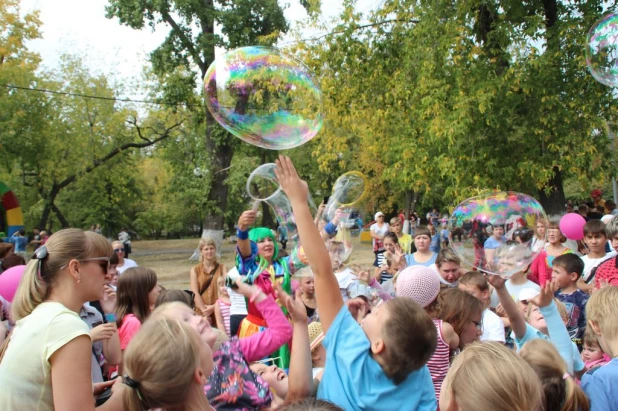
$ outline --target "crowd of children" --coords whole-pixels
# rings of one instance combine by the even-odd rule
[[[376,270],[345,265],[343,244],[327,229],[316,224],[307,204],[308,190],[288,157],[279,157],[275,174],[291,204],[297,225],[299,244],[287,253],[279,249],[274,231],[254,226],[256,211],[245,211],[238,221],[236,266],[228,272],[216,259],[216,243],[207,241],[200,243],[201,262],[191,271],[191,292],[161,289],[154,270],[134,266],[117,275],[118,256],[111,243],[97,233],[71,229],[58,231],[39,247],[25,269],[16,296],[2,306],[10,305],[12,330],[0,352],[0,410],[34,410],[286,410],[611,410],[618,407],[618,259],[604,250],[608,240],[618,249],[618,222],[589,221],[585,227],[586,257],[562,249],[560,229],[551,224],[547,229],[549,243],[532,266],[506,280],[499,276],[463,270],[459,258],[446,247],[437,252],[430,248],[436,233],[419,225],[410,238],[402,234],[398,220],[387,224],[381,212],[373,232]],[[504,233],[494,229],[496,243]],[[534,235],[543,236],[538,226]]]

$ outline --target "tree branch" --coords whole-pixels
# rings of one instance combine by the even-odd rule
[[[104,156],[93,161],[93,164],[87,167],[82,172],[73,174],[74,175],[69,176],[56,185],[58,191],[63,188],[74,182],[79,175],[88,174],[103,164],[124,151],[133,148],[142,148],[151,146],[169,137],[171,131],[180,126],[184,120],[183,120],[168,128],[161,134],[157,138],[152,140],[143,138],[147,141],[143,143],[127,143],[113,149]]]
[[[183,46],[190,54],[202,72],[204,74],[207,68],[205,62],[201,59],[199,54],[193,45],[191,41],[185,34],[182,29],[170,15],[166,11],[162,11],[162,16],[165,22],[169,24],[177,35],[181,42]]]

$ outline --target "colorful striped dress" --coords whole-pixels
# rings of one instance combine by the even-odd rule
[[[217,302],[218,303],[222,318],[223,318],[224,326],[228,337],[231,337],[230,326],[230,312],[231,302],[226,302],[221,299],[218,299]]]

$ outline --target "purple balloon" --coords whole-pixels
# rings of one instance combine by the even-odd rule
[[[586,220],[580,215],[576,213],[568,213],[563,216],[560,221],[559,226],[560,230],[565,237],[572,240],[580,240],[584,238],[584,225],[586,224]]]
[[[3,272],[0,276],[0,295],[5,299],[10,302],[12,302],[17,289],[25,271],[26,265],[19,265],[10,268]]]

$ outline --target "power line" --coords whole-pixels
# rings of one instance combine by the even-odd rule
[[[161,102],[146,100],[138,100],[126,98],[120,98],[101,96],[67,92],[31,87],[24,87],[7,84],[0,84],[0,86],[11,89],[27,91],[31,91],[52,94],[69,96],[111,101],[148,104],[158,105],[175,106],[200,107],[205,107],[199,104],[177,103]]]
[[[353,31],[378,26],[385,24],[400,22],[417,24],[420,21],[416,19],[403,20],[399,19],[389,19],[383,21],[358,25],[353,28]],[[334,30],[318,36],[309,38],[304,38],[296,40],[292,40],[287,42],[282,43],[281,46],[285,46],[290,44],[299,43],[304,43],[312,41],[316,41],[326,37],[330,35],[336,34],[340,34],[345,33],[349,29],[343,29],[339,30]]]

